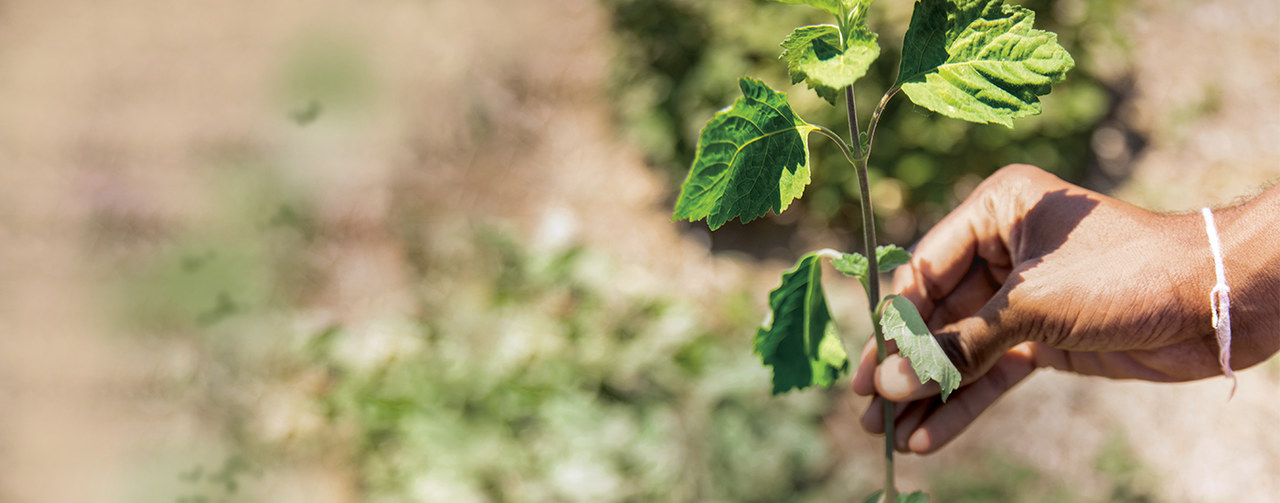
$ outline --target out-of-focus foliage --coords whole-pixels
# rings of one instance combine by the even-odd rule
[[[355,459],[373,501],[657,501],[779,501],[822,489],[831,460],[817,420],[823,404],[821,395],[773,401],[761,383],[767,380],[742,340],[720,334],[747,334],[754,314],[740,307],[725,306],[726,321],[660,295],[619,292],[612,282],[618,267],[590,250],[532,251],[494,230],[466,229],[433,238],[449,246],[421,250],[417,264],[426,280],[421,289],[423,319],[399,321],[393,333],[406,349],[374,359],[354,358],[349,348],[373,342],[353,342],[368,337],[347,326],[318,331],[309,344],[311,361],[334,375],[333,386],[320,399],[331,421],[355,430]]]
[[[233,452],[174,466],[180,501],[257,496],[256,482],[285,460],[330,459],[355,479],[359,501],[559,501],[805,501],[867,493],[870,483],[835,476],[839,460],[831,450],[821,422],[828,403],[823,394],[772,398],[766,371],[749,349],[750,333],[760,319],[746,291],[702,304],[659,289],[621,285],[616,278],[656,273],[618,263],[598,251],[571,244],[540,248],[525,244],[501,226],[460,218],[435,227],[414,216],[388,237],[405,254],[414,305],[409,310],[366,319],[345,320],[316,300],[314,263],[329,263],[331,256],[314,250],[349,247],[352,237],[319,227],[306,197],[295,197],[261,171],[228,168],[218,199],[237,202],[200,230],[176,235],[141,262],[121,261],[121,280],[112,285],[122,323],[157,350],[185,356],[186,363],[160,373],[152,394],[205,411],[200,419],[230,440]],[[218,468],[233,459],[238,471]]]
[[[1020,162],[1038,165],[1073,182],[1081,180],[1091,162],[1090,138],[1125,89],[1129,63],[1124,50],[1126,43],[1111,21],[1126,3],[1101,0],[1030,0],[1016,3],[1036,11],[1037,27],[1059,33],[1059,41],[1076,58],[1077,68],[1043,100],[1044,115],[1023,119],[1013,128],[971,124],[934,114],[899,97],[890,104],[878,130],[870,166],[880,232],[891,242],[907,242],[928,228],[984,177],[1005,164]],[[612,12],[618,53],[613,65],[613,86],[618,120],[629,137],[643,148],[651,165],[669,176],[673,189],[689,168],[699,131],[715,111],[734,101],[736,77],[749,74],[783,90],[789,80],[786,65],[779,60],[780,44],[795,25],[832,22],[822,12],[760,0],[740,0],[727,3],[686,0],[601,0]],[[795,209],[800,217],[782,219],[853,236],[860,226],[856,176],[833,144],[815,139],[812,167],[813,183]],[[869,19],[883,49],[879,58],[856,87],[859,109],[864,119],[896,76],[900,50],[912,2],[873,2]],[[844,104],[832,107],[801,84],[787,91],[797,112],[810,122],[845,131]]]
[[[767,372],[746,348],[758,316],[746,292],[701,305],[665,292],[619,287],[616,278],[642,273],[582,246],[542,248],[523,243],[500,226],[461,220],[448,226],[423,229],[415,219],[394,236],[410,262],[415,304],[412,313],[344,322],[308,306],[315,273],[307,247],[345,239],[317,227],[305,198],[292,198],[269,180],[246,174],[225,185],[226,194],[241,204],[208,230],[180,236],[144,264],[125,263],[119,309],[134,329],[164,351],[190,356],[189,365],[162,368],[153,393],[203,412],[200,419],[229,439],[231,452],[170,465],[174,498],[160,499],[155,485],[144,490],[150,501],[253,501],[263,494],[262,481],[286,463],[333,463],[337,474],[354,478],[355,501],[540,502],[698,502],[853,501],[869,492],[878,473],[848,475],[845,464],[870,465],[878,449],[836,454],[822,424],[831,402],[821,393],[770,396]],[[936,474],[937,494],[964,496],[956,501],[1031,501],[1048,492],[1078,502],[1049,478],[1011,461],[996,460],[1001,469]],[[1100,460],[1133,473],[1132,461]]]
[[[755,289],[714,299],[688,299],[670,278],[660,278],[663,289],[639,289],[617,278],[657,273],[614,261],[604,251],[572,245],[550,249],[525,242],[499,224],[481,223],[464,214],[440,215],[390,196],[383,221],[360,212],[336,214],[301,181],[324,174],[303,160],[249,146],[220,145],[190,202],[194,223],[155,223],[154,236],[122,233],[135,225],[106,213],[95,214],[91,245],[112,265],[105,298],[131,343],[160,355],[143,393],[175,414],[191,412],[191,428],[218,437],[211,453],[177,445],[159,469],[172,471],[166,487],[139,484],[137,501],[271,501],[263,481],[295,467],[317,468],[325,481],[351,479],[349,501],[393,502],[406,501],[852,501],[868,492],[879,474],[847,471],[878,451],[833,453],[822,422],[831,402],[822,394],[770,397],[765,370],[747,348],[761,314]],[[629,25],[617,33],[635,42],[637,84],[618,88],[628,103],[660,104],[652,117],[627,124],[636,137],[650,124],[647,151],[682,177],[688,163],[677,150],[691,150],[697,128],[738,93],[730,84],[742,72],[785,83],[776,45],[806,10],[747,2],[739,9],[679,0],[612,2]],[[308,132],[319,134],[373,99],[358,51],[325,59],[305,46],[282,73],[281,108]],[[348,310],[340,291],[344,282],[365,280],[391,262],[409,300],[380,312],[377,302]],[[1008,488],[1001,473],[979,473],[976,479],[997,488],[1002,501],[1033,501],[1037,485]],[[821,162],[841,167],[818,186],[845,200],[842,158],[831,148]],[[825,123],[839,125],[840,114],[807,89],[794,87]],[[963,127],[953,120],[935,121],[899,106],[930,127]],[[891,148],[887,137],[877,141],[878,156],[892,160]],[[738,21],[767,31],[728,29]]]

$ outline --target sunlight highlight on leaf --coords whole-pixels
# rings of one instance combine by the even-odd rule
[[[856,27],[847,37],[845,48],[841,50],[841,29],[833,25],[804,26],[795,29],[782,43],[783,51],[779,58],[787,63],[792,83],[806,82],[817,94],[833,104],[844,89],[865,75],[869,67],[880,54],[877,35],[865,28],[865,17],[860,27]]]
[[[1052,85],[1063,80],[1067,72],[1074,67],[1074,60],[1058,42],[1056,34],[1033,28],[1034,12],[1020,6],[1004,5],[1002,0],[920,0],[916,4],[909,28],[904,40],[898,83],[914,103],[949,117],[980,123],[997,123],[1012,127],[1013,119],[1041,113],[1039,96],[1049,93]]]
[[[786,209],[793,200],[801,196],[810,179],[808,140],[806,135],[815,129],[792,111],[784,93],[775,91],[759,80],[744,76],[739,82],[743,95],[728,109],[717,113],[702,130],[693,166],[681,189],[674,213],[674,219],[705,220],[713,231],[735,217],[745,223],[760,217],[771,211],[779,213]]]

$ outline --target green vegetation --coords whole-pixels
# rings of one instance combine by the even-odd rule
[[[146,453],[163,480],[136,482],[136,501],[270,501],[272,479],[295,470],[348,490],[352,501],[662,501],[859,501],[876,486],[873,473],[849,473],[876,453],[839,451],[829,422],[835,394],[810,393],[771,397],[763,383],[769,376],[742,336],[760,325],[759,296],[744,285],[725,285],[717,298],[695,298],[661,279],[662,288],[619,287],[618,279],[638,272],[599,249],[576,244],[550,249],[531,244],[507,224],[458,213],[441,216],[417,193],[391,197],[377,223],[339,214],[297,180],[314,175],[307,157],[286,155],[261,145],[212,143],[208,167],[190,196],[194,217],[146,226],[108,214],[94,215],[92,244],[111,270],[103,294],[128,345],[152,354],[142,401],[174,416],[208,444],[171,446],[172,452]],[[737,91],[723,76],[752,73],[778,83],[791,76],[777,64],[778,39],[810,16],[805,10],[745,0],[741,9],[690,0],[605,1],[616,16],[624,53],[618,67],[636,59],[634,84],[619,85],[623,123],[658,165],[693,156],[697,127]],[[924,216],[944,204],[958,177],[992,168],[991,158],[1072,145],[1106,106],[1098,87],[1081,92],[1067,85],[1053,93],[1085,97],[1047,107],[1084,115],[1029,119],[1016,130],[933,120],[931,111],[889,104],[876,150],[896,164],[869,168],[880,187],[911,189],[901,211]],[[366,56],[358,48],[322,36],[303,41],[281,68],[277,100],[270,111],[312,132],[348,119],[379,98]],[[344,307],[330,289],[344,280],[339,262],[384,245],[403,261],[408,304],[382,310]],[[814,141],[810,193],[791,210],[837,227],[857,228],[856,213],[843,209],[859,193],[833,142]],[[948,487],[947,473],[929,478],[939,501],[1032,501],[1039,492],[1005,471],[978,469]],[[832,30],[793,34],[796,67],[806,80],[835,89],[857,73],[825,69]],[[870,64],[860,82],[884,88],[892,84],[895,37],[885,37],[882,57]],[[821,105],[830,93],[818,86],[794,107],[799,115],[830,123],[844,112]],[[841,253],[832,264],[867,283],[869,259]],[[843,353],[824,324],[816,351],[822,361],[843,360]],[[882,272],[905,259],[902,250],[884,246],[873,266]],[[872,15],[878,32],[900,33],[902,26]],[[1084,148],[1063,148],[1062,156],[1083,155]],[[848,62],[866,58],[846,50]],[[1008,149],[1009,135],[1024,139]]]
[[[877,247],[868,168],[876,131],[886,105],[900,90],[916,104],[943,115],[978,123],[996,123],[1011,127],[1013,119],[1041,113],[1040,99],[1076,65],[1053,33],[1033,28],[1035,14],[1026,8],[1004,4],[1002,0],[919,0],[914,6],[895,83],[887,89],[862,130],[857,112],[854,83],[881,53],[867,22],[871,0],[780,0],[810,6],[835,16],[836,24],[799,27],[781,43],[793,83],[801,80],[832,104],[840,88],[844,90],[851,145],[829,129],[806,122],[794,113],[785,95],[748,76],[739,80],[743,97],[709,121],[700,134],[696,157],[675,205],[674,219],[705,220],[713,231],[735,217],[745,224],[769,211],[780,212],[802,195],[810,178],[808,134],[816,131],[835,143],[858,177],[865,257],[825,250],[805,255],[770,296],[771,315],[757,333],[753,343],[764,364],[773,368],[773,392],[831,384],[847,366],[847,356],[835,333],[820,282],[819,257],[833,261],[841,272],[859,278],[866,290],[878,359],[885,360],[890,339],[910,362],[921,382],[935,381],[940,385],[942,401],[960,385],[961,377],[910,301],[898,296],[879,296],[879,256],[900,264],[910,260],[904,250]],[[928,500],[921,493],[897,494],[894,473],[894,403],[883,401],[885,476],[882,501],[910,502]]]
[[[875,147],[879,161],[868,166],[877,210],[876,228],[883,240],[906,244],[927,229],[984,177],[1007,163],[1034,163],[1070,181],[1081,181],[1091,160],[1090,138],[1128,88],[1127,40],[1113,20],[1129,3],[1100,0],[1031,0],[1014,2],[1036,12],[1036,23],[1057,34],[1079,64],[1070,77],[1043,100],[1052,113],[1020,120],[1017,129],[937,119],[937,113],[896,99],[886,106]],[[697,144],[698,133],[712,113],[735,99],[737,76],[752,75],[770,83],[782,83],[789,79],[789,68],[778,64],[779,42],[796,25],[829,23],[829,14],[816,10],[795,8],[766,0],[745,0],[728,4],[678,0],[602,0],[612,11],[619,55],[612,67],[618,120],[629,137],[642,146],[650,163],[677,184],[684,179]],[[742,226],[732,223],[712,242],[732,247],[739,234],[749,235],[779,225],[791,230],[826,229],[860,245],[861,222],[857,181],[834,144],[818,141],[812,147],[812,185],[786,217],[766,219]],[[887,90],[897,79],[902,39],[896,35],[878,38],[881,53],[859,82],[868,89]],[[875,2],[868,22],[874,33],[899,34],[906,31],[912,2]],[[845,111],[792,90],[792,107],[813,124],[837,124],[845,119]],[[769,251],[778,246],[792,246],[790,259],[806,251],[784,242],[746,249],[780,259],[785,255]],[[873,110],[880,96],[867,92],[856,95],[859,110]]]

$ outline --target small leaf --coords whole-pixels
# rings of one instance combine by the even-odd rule
[[[801,258],[793,269],[783,274],[781,285],[770,293],[771,321],[758,330],[754,338],[754,350],[761,356],[763,364],[773,368],[773,394],[779,394],[794,388],[803,389],[815,384],[829,387],[848,367],[847,355],[835,331],[822,289],[820,259],[812,253]]]
[[[1003,0],[920,0],[916,4],[904,42],[898,83],[914,103],[947,116],[978,123],[997,123],[1012,127],[1012,119],[1041,113],[1039,96],[1048,93],[1052,85],[1063,80],[1067,72],[1074,67],[1074,60],[1058,42],[1055,33],[1033,29],[1034,12],[1023,7],[1003,4]]]
[[[844,253],[838,258],[832,260],[832,263],[835,268],[846,275],[863,279],[867,278],[867,272],[869,265],[868,259],[863,254],[856,253]]]
[[[900,266],[910,261],[911,254],[905,250],[895,245],[877,246],[877,267],[880,272],[890,272]]]
[[[869,295],[868,273],[869,261],[863,254],[856,253],[844,253],[838,258],[832,260],[832,264],[837,270],[845,275],[858,278]]]
[[[897,503],[928,503],[929,499],[928,495],[920,491],[907,494],[898,493],[897,497]],[[863,503],[880,503],[883,497],[883,489],[874,493],[865,499]]]
[[[898,494],[898,503],[928,503],[930,499],[926,493],[919,491],[908,494]]]
[[[795,199],[801,196],[810,179],[808,141],[807,136],[815,127],[807,123],[792,111],[784,93],[775,91],[759,80],[743,76],[739,84],[744,96],[736,101],[731,108],[717,113],[702,130],[693,166],[681,189],[675,208],[674,219],[696,220],[705,218],[712,231],[735,217],[746,223],[771,211],[781,213]]]
[[[862,9],[864,16],[861,20],[861,25],[853,27],[847,37],[845,48],[841,50],[841,29],[833,25],[804,26],[795,29],[781,44],[783,51],[779,58],[787,63],[792,83],[804,81],[820,96],[833,104],[844,89],[863,77],[871,64],[881,54],[877,40],[878,36],[865,27],[865,9]]]
[[[864,287],[869,289],[867,272],[869,263],[866,257],[858,253],[846,253],[837,258],[832,260],[833,267],[848,276],[856,277],[862,282]],[[895,245],[877,246],[877,269],[882,273],[891,271],[895,268],[910,261],[910,253]]]
[[[903,296],[891,295],[885,299],[880,321],[886,340],[896,340],[901,355],[909,360],[921,383],[931,380],[939,383],[943,402],[959,385],[962,377],[930,332],[913,304]]]

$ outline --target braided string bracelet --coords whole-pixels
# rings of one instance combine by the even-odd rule
[[[1212,325],[1215,329],[1219,348],[1219,362],[1225,376],[1232,380],[1231,396],[1233,396],[1238,383],[1230,364],[1231,327],[1230,316],[1230,289],[1225,280],[1225,271],[1220,242],[1213,215],[1209,207],[1204,207],[1202,211],[1215,265],[1216,283],[1210,292],[1210,303],[1212,315]]]

